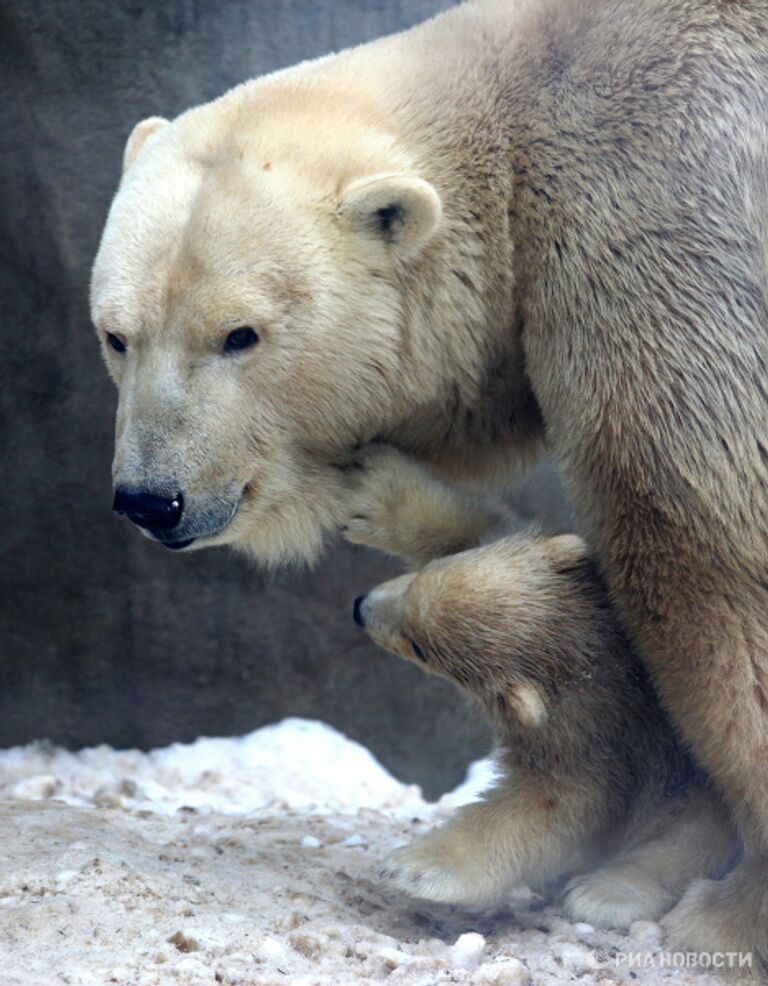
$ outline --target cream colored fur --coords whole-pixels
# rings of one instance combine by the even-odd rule
[[[477,478],[509,475],[511,443],[521,447],[516,460],[529,461],[538,444],[527,385],[504,347],[482,337],[490,317],[502,328],[512,320],[510,256],[475,241],[468,212],[491,204],[501,188],[464,189],[445,211],[441,191],[454,183],[463,161],[432,156],[422,116],[431,106],[418,96],[419,83],[454,57],[469,58],[488,32],[498,34],[492,13],[466,9],[452,28],[439,19],[431,25],[432,38],[408,33],[396,47],[386,41],[250,82],[164,126],[157,117],[139,124],[126,147],[126,171],[113,204],[93,270],[92,315],[103,341],[109,331],[128,344],[124,355],[104,345],[105,358],[120,391],[114,476],[116,485],[184,490],[197,547],[228,542],[270,562],[316,555],[324,532],[344,520],[343,486],[332,466],[348,462],[352,449],[384,432],[444,465],[449,474],[480,470]],[[238,360],[221,358],[221,346],[229,330],[251,324],[262,336],[258,349]],[[230,504],[238,509],[227,529],[207,537],[204,518],[212,502]],[[453,400],[476,409],[474,425],[448,438]],[[490,418],[508,407],[509,427],[487,435]],[[482,455],[467,457],[467,436],[476,435]],[[392,208],[391,221],[383,225],[379,211]],[[501,229],[505,219],[499,202],[494,208]],[[477,296],[478,285],[487,284],[487,298]]]
[[[694,886],[674,918],[679,937],[748,943],[768,963],[768,412],[768,118],[768,9],[762,0],[476,0],[408,32],[247,83],[159,128],[145,124],[126,149],[127,168],[109,215],[92,277],[93,317],[103,341],[110,332],[127,344],[126,353],[104,352],[119,389],[115,482],[185,499],[181,535],[196,547],[229,543],[269,563],[317,554],[324,535],[347,520],[343,467],[361,444],[383,438],[429,463],[450,479],[487,490],[530,461],[545,440],[563,474],[622,619],[695,757],[714,777],[738,820],[749,860],[722,883]],[[228,331],[245,324],[259,331],[260,345],[235,357],[222,353]]]
[[[460,810],[444,827],[390,856],[383,872],[396,888],[417,897],[461,905],[491,904],[520,882],[544,889],[573,875],[565,900],[570,916],[601,926],[628,927],[634,920],[656,920],[672,908],[695,877],[722,875],[737,855],[737,838],[719,799],[688,762],[611,608],[583,541],[572,534],[547,538],[509,533],[517,521],[501,505],[455,490],[408,457],[384,445],[363,450],[349,476],[353,514],[346,537],[415,560],[426,567],[382,584],[368,594],[359,608],[367,631],[379,644],[428,671],[448,678],[479,701],[496,728],[501,777],[480,802]]]

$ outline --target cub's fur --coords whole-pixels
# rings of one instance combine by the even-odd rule
[[[361,445],[380,438],[413,454],[452,480],[491,489],[546,444],[560,470],[624,626],[693,754],[719,787],[738,823],[746,857],[722,882],[697,881],[667,922],[673,939],[699,951],[752,951],[768,970],[768,75],[768,4],[763,0],[475,0],[409,31],[255,79],[168,122],[154,117],[134,131],[92,275],[92,313],[119,394],[113,480],[121,493],[182,506],[175,523],[150,525],[149,535],[181,552],[228,543],[269,563],[318,553],[324,533],[344,522],[347,504],[334,467]],[[232,351],[227,340],[241,327],[249,327],[255,345]]]
[[[385,582],[356,604],[357,619],[377,642],[428,671],[448,678],[479,702],[495,729],[501,779],[479,802],[460,810],[446,826],[390,856],[383,871],[400,890],[423,898],[465,905],[489,903],[520,881],[541,888],[571,876],[566,903],[572,917],[598,924],[626,927],[634,920],[659,918],[675,904],[693,877],[720,875],[735,858],[736,840],[724,809],[684,749],[658,701],[647,674],[626,637],[584,541],[575,536],[501,535],[510,520],[502,506],[459,494],[396,451],[374,447],[365,457],[354,496],[357,514],[346,534],[353,540],[375,535],[380,546],[426,564],[422,570]],[[464,548],[490,538],[492,542],[441,559],[442,549]]]

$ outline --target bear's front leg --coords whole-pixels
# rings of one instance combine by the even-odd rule
[[[516,885],[542,886],[568,875],[591,859],[590,842],[605,824],[605,798],[587,785],[564,784],[546,776],[517,777],[490,791],[481,801],[464,807],[444,826],[408,846],[395,850],[385,861],[381,874],[393,888],[412,897],[468,907],[494,904]]]
[[[745,559],[745,572],[716,568],[710,557],[708,569],[691,559],[691,548],[677,543],[674,557],[671,546],[649,542],[648,555],[631,569],[636,578],[627,586],[614,577],[617,596],[665,704],[701,764],[714,779],[735,817],[746,856],[745,862],[721,881],[697,881],[666,920],[672,941],[694,947],[707,945],[714,951],[752,951],[754,960],[768,972],[768,689],[768,618],[765,573],[750,572]],[[755,550],[764,566],[763,548],[757,540]]]
[[[501,536],[514,519],[506,508],[492,498],[464,493],[441,481],[417,460],[390,446],[375,444],[362,449],[349,472],[348,519],[341,530],[348,541],[368,545],[398,556],[419,567],[432,560],[476,546],[488,535]]]
[[[760,857],[751,856],[740,863],[722,880],[701,879],[693,883],[678,904],[662,921],[667,937],[667,945],[672,950],[693,950],[708,953],[732,954],[731,967],[749,978],[764,983],[768,980],[768,908],[766,886],[768,875],[768,856]]]

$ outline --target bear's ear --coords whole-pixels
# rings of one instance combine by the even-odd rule
[[[430,239],[438,227],[442,213],[441,200],[431,184],[419,177],[397,174],[380,174],[352,181],[345,190],[341,206],[342,214],[357,231],[383,244],[404,260],[415,257]]]
[[[505,696],[507,703],[522,725],[529,728],[538,728],[544,725],[548,711],[545,701],[540,692],[531,682],[519,682],[506,691]]]
[[[163,127],[168,124],[169,120],[159,117],[151,117],[139,122],[132,130],[125,147],[123,157],[123,175],[131,167],[138,157],[147,140]]]
[[[551,564],[555,571],[564,571],[574,568],[587,559],[590,553],[586,542],[580,537],[574,534],[564,534],[545,539],[543,546],[543,552],[547,561]]]

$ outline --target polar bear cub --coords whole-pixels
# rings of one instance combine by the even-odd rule
[[[412,459],[386,446],[372,446],[361,457],[352,495],[353,510],[344,532],[349,540],[376,545],[424,567],[382,584],[355,602],[355,620],[383,647],[452,682],[478,701],[495,730],[499,779],[480,801],[460,809],[445,826],[389,856],[382,873],[398,890],[419,898],[467,906],[495,903],[513,886],[524,884],[546,891],[568,880],[565,906],[573,919],[622,928],[639,919],[657,919],[674,905],[694,877],[722,875],[738,850],[726,812],[681,745],[621,627],[587,547],[580,537],[509,533],[514,520],[502,504],[453,490]]]

